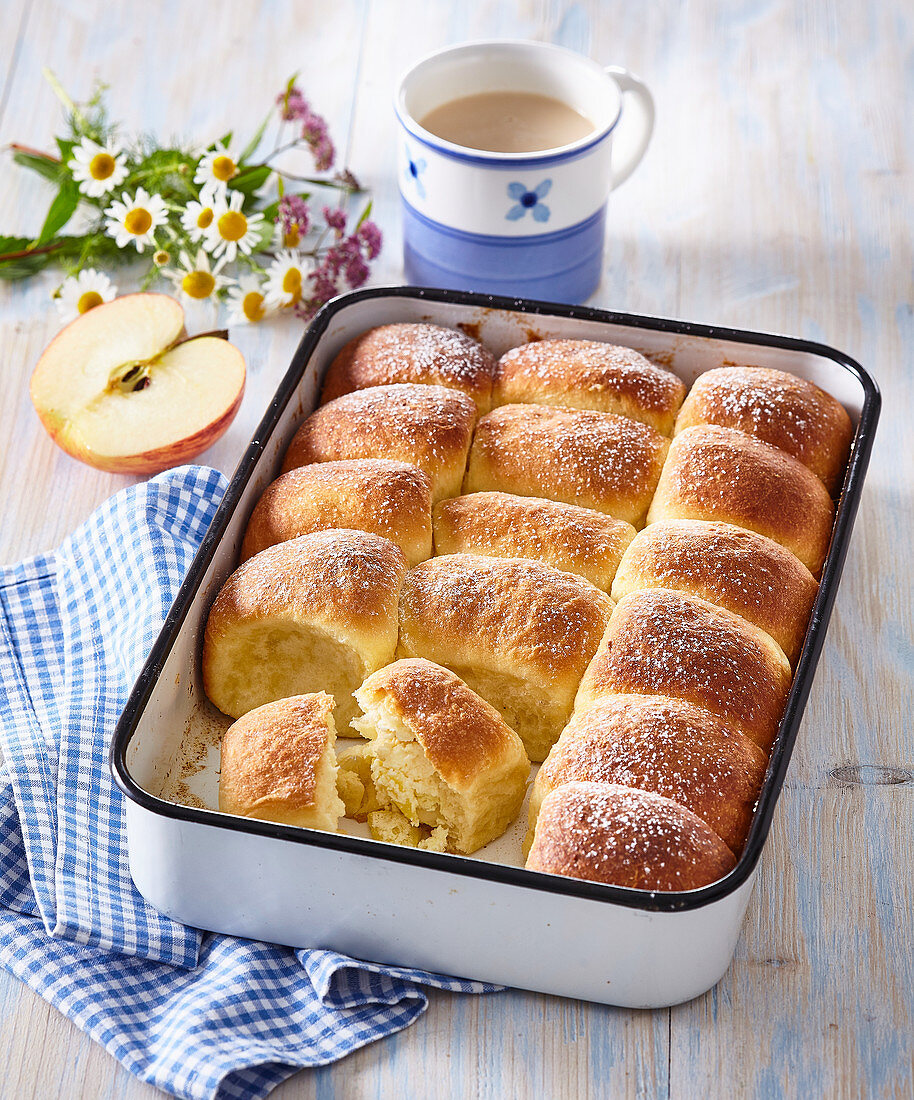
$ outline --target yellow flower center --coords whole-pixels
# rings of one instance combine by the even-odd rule
[[[220,216],[217,225],[218,232],[223,239],[229,241],[237,241],[243,238],[247,231],[247,219],[241,212],[230,210]]]
[[[186,274],[183,278],[181,284],[182,290],[190,297],[196,299],[204,299],[210,296],[215,287],[215,279],[212,274],[202,271],[194,271]]]
[[[124,227],[132,234],[139,236],[147,233],[152,225],[153,218],[147,209],[138,207],[128,211],[124,219]]]
[[[293,299],[297,301],[301,297],[302,280],[302,276],[299,269],[292,267],[287,270],[283,277],[282,288],[285,293],[289,293],[293,295]]]
[[[300,242],[300,233],[297,225],[293,225],[290,231],[284,234],[283,239],[283,246],[289,248],[296,248]]]
[[[196,221],[198,228],[205,229],[212,223],[214,215],[213,209],[208,207],[201,210]]]
[[[78,300],[77,307],[79,314],[83,314],[103,303],[102,296],[97,291],[91,290],[82,294]]]
[[[153,260],[156,265],[160,267],[168,263],[170,259],[170,254],[167,250],[161,249],[155,252],[153,256]]]
[[[242,310],[247,320],[251,322],[260,321],[264,316],[265,311],[264,306],[264,297],[260,292],[252,291],[246,294],[242,301]]]
[[[108,153],[102,152],[94,156],[89,164],[89,172],[93,179],[101,181],[109,178],[113,173],[116,166],[115,159]]]
[[[224,182],[229,180],[235,176],[237,172],[236,166],[232,159],[225,155],[220,155],[213,160],[212,165],[212,173],[219,180]]]

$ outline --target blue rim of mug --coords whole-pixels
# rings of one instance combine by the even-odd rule
[[[503,46],[522,45],[570,55],[577,63],[592,66],[614,83],[604,67],[587,56],[554,44],[523,40],[504,40],[493,39],[462,43],[458,46],[449,46],[427,55],[410,67],[399,81],[394,99],[394,108],[398,121],[414,140],[434,151],[449,158],[471,164],[490,167],[503,165],[513,168],[524,168],[570,161],[590,152],[610,135],[618,124],[622,111],[622,97],[620,89],[615,116],[596,133],[569,144],[535,153],[510,153],[482,150],[472,150],[440,138],[423,128],[401,105],[404,84],[408,76],[421,65],[445,54],[485,46]]]

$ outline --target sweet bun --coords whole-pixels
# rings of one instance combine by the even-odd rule
[[[730,612],[698,598],[665,589],[649,589],[628,594],[616,604],[607,631],[585,673],[575,701],[575,712],[582,712],[598,700],[613,694],[666,695],[698,705],[738,728],[767,754],[774,742],[791,681],[791,668],[782,650],[764,631]]]
[[[459,494],[476,416],[476,407],[470,398],[455,390],[433,385],[402,384],[368,388],[342,396],[319,408],[306,419],[293,438],[285,457],[282,472],[313,463],[357,458],[382,457],[413,464],[425,472],[431,480],[433,501]]]
[[[483,345],[460,331],[428,323],[393,323],[374,328],[349,341],[333,360],[324,379],[321,404],[350,392],[376,386],[403,383],[440,385],[461,391],[473,400],[481,414],[489,411],[495,362],[495,358]]]
[[[544,497],[603,512],[637,526],[644,521],[670,442],[650,426],[615,414],[529,404],[511,404],[496,409],[479,420],[471,451],[463,492],[498,491],[524,496]]]
[[[398,657],[424,657],[451,670],[500,712],[508,726],[519,734],[531,760],[542,762],[569,717],[578,683],[607,626],[613,601],[585,580],[534,561],[459,554],[430,559],[408,572],[401,594]]]
[[[543,800],[550,791],[568,782],[609,783],[650,791],[677,802],[701,818],[737,856],[742,851],[768,761],[762,750],[743,734],[704,710],[678,699],[657,696],[619,695],[603,698],[591,708],[573,717],[540,769],[533,785],[529,806],[531,836]]]
[[[242,561],[277,543],[319,530],[338,528],[362,530],[388,538],[403,552],[408,564],[413,565],[432,556],[431,485],[428,476],[415,466],[388,459],[355,459],[312,464],[288,471],[269,485],[256,504],[248,523],[241,550]]]
[[[435,506],[433,516],[435,553],[445,555],[465,552],[495,557],[519,557],[537,560],[560,570],[580,575],[602,590],[608,590],[623,553],[636,533],[631,525],[600,512],[542,498],[517,496],[498,492],[478,492],[440,502]]]
[[[736,861],[730,849],[702,819],[678,803],[655,793],[610,784],[574,782],[557,787],[544,798],[536,825],[535,836],[526,863],[527,869],[629,888],[651,891],[687,891],[706,886],[732,871]]]
[[[334,749],[336,731],[332,712],[334,699],[323,692],[281,699],[261,706],[247,713],[230,726],[222,738],[218,809],[226,813],[326,831],[336,831],[345,807],[337,795],[336,777],[337,767]]]
[[[203,684],[208,698],[223,712],[236,718],[265,703],[285,697],[324,689],[334,697],[337,726],[343,730],[356,711],[351,693],[372,671],[392,661],[397,639],[397,599],[407,565],[400,550],[388,540],[366,532],[329,529],[279,543],[250,558],[230,575],[212,604],[205,630],[202,657]]]
[[[623,555],[611,589],[615,601],[632,592],[647,588],[668,588],[696,596],[734,612],[765,631],[780,645],[793,666],[799,654],[818,586],[814,577],[791,551],[761,534],[730,524],[696,520],[656,522],[638,533]]]
[[[676,433],[697,425],[712,424],[735,429],[751,434],[793,456],[819,477],[831,494],[840,487],[853,433],[853,426],[845,409],[835,398],[810,382],[782,371],[757,367],[726,367],[709,371],[699,376],[690,391],[676,421]]]
[[[698,519],[728,522],[762,534],[790,549],[816,576],[822,567],[830,539],[833,508],[831,499],[821,480],[797,459],[755,437],[731,428],[707,425],[684,429],[673,441],[647,517],[648,524],[665,520]]]
[[[671,435],[678,410],[686,394],[686,387],[676,375],[659,367],[633,349],[590,340],[551,339],[531,342],[508,351],[498,360],[492,397],[492,407],[516,403],[531,403],[578,408],[622,415],[649,424],[664,435]]]
[[[372,674],[354,694],[365,716],[354,719],[352,726],[371,741],[371,775],[380,805],[395,807],[415,828],[444,829],[446,848],[469,855],[502,834],[519,812],[523,803],[530,766],[521,738],[504,723],[499,713],[450,671],[424,659],[400,660]]]

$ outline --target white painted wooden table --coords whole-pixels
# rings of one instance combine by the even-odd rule
[[[412,1028],[326,1069],[298,1074],[273,1095],[292,1097],[898,1097],[914,1097],[914,749],[911,728],[914,657],[910,560],[914,523],[914,294],[912,287],[914,16],[909,0],[658,2],[527,0],[481,3],[393,0],[208,0],[113,4],[99,0],[4,0],[0,8],[0,141],[48,146],[60,121],[56,102],[40,75],[46,64],[78,98],[98,76],[110,84],[110,106],[128,129],[195,138],[251,129],[291,71],[329,122],[347,163],[371,186],[387,245],[374,282],[402,282],[390,98],[398,73],[428,50],[473,37],[527,37],[557,42],[640,73],[656,92],[658,119],[654,143],[636,176],[612,198],[604,282],[593,302],[607,307],[789,333],[832,343],[867,365],[883,388],[884,410],[867,487],[827,643],[734,964],[715,990],[689,1004],[657,1012],[624,1011],[515,992],[479,998],[432,994],[429,1013]],[[47,298],[51,277],[0,287],[2,561],[49,549],[128,479],[95,472],[64,457],[41,431],[26,394],[28,373],[59,324]],[[0,1097],[150,1099],[157,1091],[139,1083],[37,996],[0,974]],[[300,335],[289,323],[232,334],[249,361],[250,386],[235,426],[203,459],[230,473]],[[48,196],[6,156],[0,165],[0,232],[37,231]]]

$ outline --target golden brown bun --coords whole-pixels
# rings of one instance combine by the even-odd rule
[[[712,424],[739,430],[757,437],[795,457],[820,478],[832,494],[840,487],[853,433],[853,427],[847,412],[836,399],[810,382],[781,371],[756,367],[726,367],[709,371],[699,376],[689,393],[676,421],[676,433],[699,424]]]
[[[261,496],[250,517],[241,550],[242,561],[277,543],[319,530],[338,528],[362,530],[388,538],[400,548],[410,566],[431,557],[432,550],[431,511],[431,487],[429,477],[415,466],[387,459],[355,459],[346,461],[317,463],[290,470],[272,483]]]
[[[497,363],[492,399],[492,407],[515,403],[531,403],[578,408],[622,415],[649,424],[664,435],[671,436],[677,412],[686,394],[686,387],[677,376],[657,366],[633,349],[589,340],[555,339],[537,341],[511,349]]]
[[[718,880],[733,869],[736,861],[730,849],[703,820],[684,807],[656,793],[601,783],[572,782],[558,787],[544,798],[537,823],[535,837],[525,865],[528,869],[636,889],[652,891],[683,891],[696,889]]]
[[[665,589],[650,589],[626,595],[616,606],[605,635],[584,676],[575,703],[575,712],[582,712],[598,700],[610,694],[667,695],[702,707],[738,728],[768,754],[775,739],[791,681],[790,665],[779,646],[763,631],[738,616],[698,598]]]
[[[481,414],[489,411],[495,362],[494,356],[477,341],[457,330],[426,323],[396,323],[376,327],[349,341],[337,355],[324,377],[321,404],[356,390],[398,383],[435,384],[459,390],[472,399]]]
[[[424,659],[400,660],[372,674],[354,694],[365,715],[352,725],[372,741],[372,777],[380,803],[396,807],[414,827],[445,828],[447,848],[469,854],[501,835],[520,811],[531,766],[519,736],[505,724],[498,712],[449,670]]]
[[[478,422],[464,485],[464,493],[493,490],[519,495],[553,499],[603,512],[637,526],[644,521],[670,442],[649,426],[624,417],[606,413],[533,405],[516,404],[499,407]]]
[[[700,426],[684,430],[673,440],[647,519],[648,524],[665,520],[699,519],[729,522],[767,536],[793,552],[816,576],[821,569],[830,539],[833,508],[831,500],[821,481],[796,459],[774,447],[735,429],[713,426]]]
[[[286,698],[266,704],[249,712],[230,726],[222,740],[219,794],[219,810],[230,814],[334,832],[345,809],[336,791],[335,727],[332,713],[333,698],[323,692]]]
[[[460,554],[431,559],[408,572],[401,595],[398,657],[424,657],[453,671],[501,713],[508,725],[519,734],[532,761],[542,761],[569,717],[579,680],[607,625],[612,607],[611,599],[584,580],[533,561]]]
[[[433,516],[435,553],[445,555],[465,552],[497,557],[521,557],[540,561],[557,569],[582,576],[601,590],[608,590],[623,553],[636,533],[632,525],[599,512],[541,498],[516,496],[497,492],[479,492],[440,502],[435,506]]]
[[[392,660],[397,640],[397,600],[407,565],[400,550],[387,539],[360,531],[332,530],[317,532],[274,545],[246,561],[228,578],[209,611],[201,659],[205,693],[221,711],[236,718],[265,702],[325,688],[335,698],[336,725],[343,730],[356,710],[351,694],[369,673]]]
[[[354,458],[382,457],[413,464],[425,472],[431,480],[433,501],[459,494],[476,415],[476,408],[471,399],[458,391],[439,386],[402,384],[363,389],[338,398],[319,408],[306,419],[292,440],[283,463],[282,472],[311,463]]]
[[[647,588],[667,588],[694,595],[736,613],[768,633],[780,645],[793,666],[799,654],[818,586],[814,577],[792,552],[767,537],[731,524],[694,520],[657,522],[640,531],[624,553],[613,583],[612,596],[616,601],[631,592]]]
[[[605,697],[585,712],[574,716],[540,769],[533,786],[529,807],[530,828],[534,828],[543,798],[561,784],[577,781],[607,783],[651,791],[677,802],[699,816],[738,855],[742,850],[767,767],[767,758],[760,748],[740,732],[703,709],[677,699],[659,696],[621,695]]]

